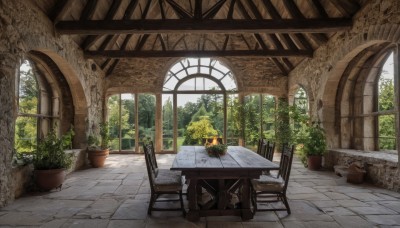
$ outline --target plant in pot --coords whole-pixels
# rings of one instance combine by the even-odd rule
[[[65,178],[65,170],[71,167],[73,154],[69,153],[65,153],[65,150],[69,148],[71,144],[71,140],[73,135],[73,130],[71,129],[68,133],[60,138],[58,138],[54,130],[51,130],[45,138],[38,143],[37,148],[33,153],[33,157],[34,173],[36,184],[41,190],[45,191],[49,191],[55,188],[61,188],[63,182]]]
[[[307,128],[306,131],[306,137],[304,137],[303,148],[302,148],[304,156],[308,157],[307,158],[307,165],[310,170],[317,170],[321,168],[322,159],[322,155],[324,155],[326,151],[327,146],[326,141],[324,129],[320,127],[319,123],[312,123],[312,125]]]
[[[88,137],[88,158],[92,167],[96,168],[103,167],[106,159],[109,154],[109,131],[108,122],[104,122],[100,124],[100,138],[102,139],[98,140],[97,136],[90,134]],[[100,146],[99,144],[99,140],[100,142]]]

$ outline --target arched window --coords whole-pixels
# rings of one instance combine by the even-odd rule
[[[237,132],[228,126],[228,121],[233,121],[232,118],[227,117],[227,112],[232,113],[232,111],[227,107],[228,97],[233,99],[237,89],[236,81],[231,70],[225,65],[217,59],[211,58],[187,58],[179,61],[170,68],[164,80],[162,100],[163,127],[162,140],[162,150],[176,150],[181,144],[194,144],[199,143],[199,138],[191,138],[193,134],[187,133],[192,131],[202,123],[208,126],[208,134],[214,134],[224,138],[226,142],[237,144]]]
[[[378,130],[377,141],[379,151],[380,150],[396,150],[396,143],[395,112],[394,107],[395,101],[394,78],[394,64],[393,53],[392,51],[385,61],[380,70],[378,77],[378,84],[377,82],[375,90],[377,94],[377,99],[375,110],[376,116],[376,126]]]
[[[55,124],[58,120],[59,103],[57,94],[51,88],[45,77],[38,71],[35,62],[25,59],[18,70],[18,115],[16,119],[15,130],[15,149],[19,152],[30,152],[34,150],[37,143],[38,138],[45,136],[52,127],[58,125]]]
[[[294,102],[293,102],[296,107],[300,112],[301,114],[308,115],[309,109],[308,97],[306,91],[305,92],[304,88],[300,87],[296,92],[294,98]]]

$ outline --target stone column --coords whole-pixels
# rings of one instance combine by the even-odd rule
[[[11,167],[13,152],[14,142],[16,107],[16,101],[15,92],[16,84],[15,86],[17,68],[19,67],[17,55],[9,54],[0,54],[0,184],[0,207],[2,207],[14,199],[13,183],[11,174],[12,172],[12,165]]]

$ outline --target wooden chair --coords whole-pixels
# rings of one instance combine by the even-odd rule
[[[294,151],[294,146],[289,147],[287,146],[283,146],[278,176],[276,177],[269,175],[261,175],[259,179],[255,179],[251,180],[252,194],[252,201],[254,208],[254,213],[257,211],[287,211],[288,214],[292,214],[287,200],[286,193],[287,188],[290,174]],[[277,208],[259,209],[256,203],[263,203],[280,202],[280,201],[284,204],[285,208]],[[262,200],[258,198],[265,197],[266,199]],[[267,199],[272,198],[271,201]]]
[[[264,155],[265,158],[271,161],[273,161],[273,157],[275,148],[275,143],[268,141],[266,145],[264,146],[266,147]]]
[[[257,149],[257,154],[261,155],[262,157],[263,155],[263,151],[262,153],[263,145],[264,143],[265,145],[266,141],[265,139],[260,139],[258,140]]]
[[[154,148],[152,142],[149,143],[143,146],[148,176],[150,184],[151,194],[148,210],[148,214],[151,215],[151,211],[182,211],[185,217],[186,212],[183,205],[182,190],[182,178],[180,172],[173,171],[166,169],[158,169],[157,165],[155,158]],[[164,208],[154,207],[155,202],[169,202],[172,201],[180,201],[180,208]],[[166,194],[175,194],[179,196],[179,199],[159,199],[160,196]]]

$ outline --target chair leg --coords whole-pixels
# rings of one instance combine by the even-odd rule
[[[156,195],[155,194],[151,194],[149,205],[148,210],[148,215],[151,215],[151,213],[155,199]]]
[[[283,203],[284,203],[287,210],[287,213],[290,214],[291,214],[291,210],[288,203],[287,198],[285,194],[281,195],[281,197],[283,201]]]
[[[186,214],[186,213],[183,202],[182,191],[179,191],[179,195],[180,203],[183,214],[184,218]]]

